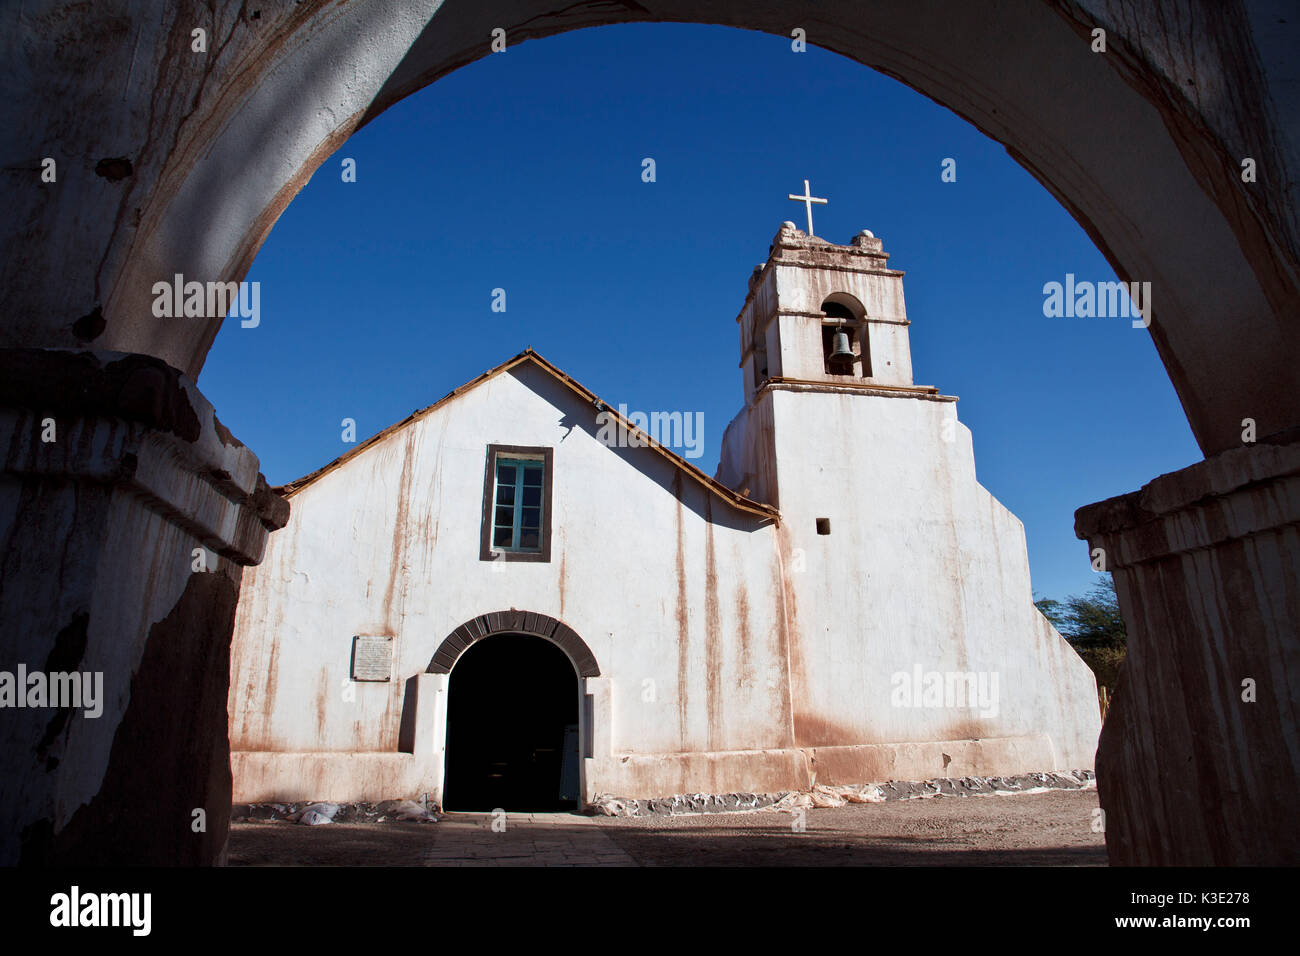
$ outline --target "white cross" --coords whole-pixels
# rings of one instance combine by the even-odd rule
[[[813,220],[811,207],[813,203],[825,204],[829,201],[824,198],[820,198],[812,197],[808,180],[805,180],[805,191],[803,195],[788,194],[788,199],[804,202],[806,207],[808,224],[808,235],[813,237]]]

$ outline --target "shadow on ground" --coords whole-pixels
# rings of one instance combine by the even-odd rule
[[[1001,796],[938,798],[809,810],[802,816],[772,812],[641,818],[595,818],[566,814],[508,814],[502,831],[488,814],[446,814],[439,823],[335,824],[311,827],[282,823],[243,823],[232,826],[228,860],[230,865],[393,866],[1106,866],[1104,836],[1092,829],[1098,803],[1095,790]]]

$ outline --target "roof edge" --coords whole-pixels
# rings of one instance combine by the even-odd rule
[[[444,405],[498,375],[526,362],[532,362],[590,404],[598,403],[631,434],[638,436],[638,444],[659,453],[688,476],[736,508],[780,523],[780,512],[775,507],[749,498],[735,491],[704,472],[629,422],[608,403],[529,347],[523,351],[456,388],[432,404],[413,412],[405,418],[385,428],[342,455],[318,469],[272,490],[285,497],[291,497],[403,428],[424,418]]]

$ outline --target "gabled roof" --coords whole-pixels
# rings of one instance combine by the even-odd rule
[[[611,406],[544,358],[530,347],[517,355],[453,390],[433,404],[417,411],[373,436],[321,468],[273,490],[286,497],[290,497],[402,428],[422,419],[449,402],[496,376],[528,361],[550,375],[595,409],[596,402],[645,447],[663,456],[687,476],[736,508],[779,522],[779,511],[773,506],[756,501],[733,490],[705,473],[631,424]]]

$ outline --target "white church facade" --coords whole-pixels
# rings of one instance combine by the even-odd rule
[[[597,396],[529,349],[283,489],[292,506],[288,526],[270,537],[262,564],[245,570],[234,635],[229,711],[235,801],[431,799],[451,809],[546,809],[589,804],[601,794],[632,798],[801,789],[815,783],[862,783],[1092,768],[1100,721],[1093,674],[1033,605],[1023,525],[976,480],[971,433],[956,419],[956,399],[913,381],[901,272],[889,268],[880,241],[864,231],[847,246],[828,243],[784,223],[767,262],[754,271],[738,321],[745,404],[725,432],[719,467],[712,478],[636,429]]]

